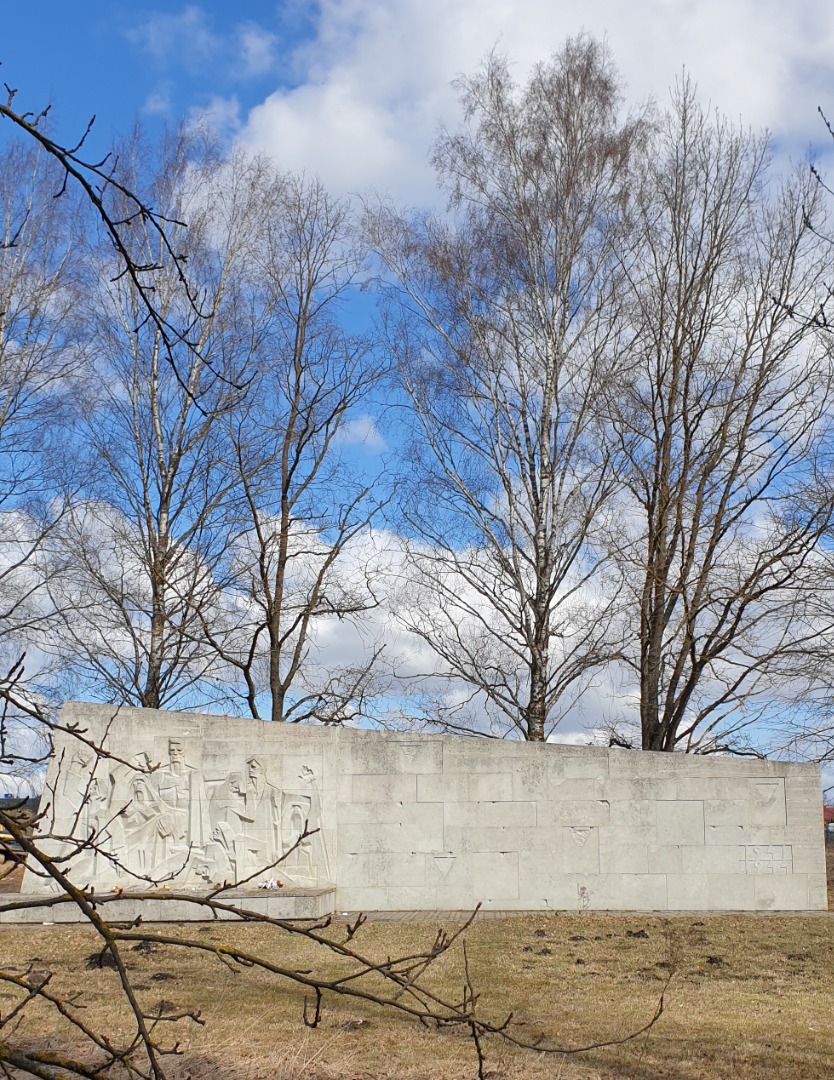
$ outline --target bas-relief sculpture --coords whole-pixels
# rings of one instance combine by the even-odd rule
[[[190,761],[199,759],[199,747],[180,737],[167,738],[164,761],[156,763],[147,751],[133,757],[132,767],[103,757],[94,765],[94,753],[77,750],[62,773],[63,822],[72,814],[71,834],[77,839],[96,836],[98,843],[74,862],[73,879],[107,884],[168,883],[209,886],[225,882],[256,883],[272,867],[282,881],[307,887],[329,882],[328,859],[320,832],[321,802],[316,774],[310,766],[302,766],[294,790],[283,790],[270,781],[270,765],[279,774],[281,762],[275,755],[250,755],[224,775],[212,776]]]

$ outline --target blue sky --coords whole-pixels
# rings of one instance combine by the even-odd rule
[[[375,187],[410,202],[432,201],[435,187],[425,159],[439,122],[456,123],[454,77],[473,70],[488,50],[496,46],[514,60],[519,76],[583,28],[607,40],[626,81],[629,101],[639,102],[652,93],[662,102],[672,81],[685,66],[699,84],[703,96],[732,117],[773,131],[779,155],[803,156],[811,143],[826,154],[830,147],[815,111],[820,104],[834,113],[834,6],[824,0],[797,0],[788,12],[781,0],[646,0],[627,6],[619,0],[585,0],[581,7],[536,0],[517,6],[505,0],[323,0],[313,5],[303,0],[142,4],[32,0],[4,9],[0,50],[4,79],[20,90],[18,105],[32,109],[52,100],[60,133],[69,141],[94,112],[97,116],[95,147],[103,147],[140,117],[150,125],[208,111],[223,134],[273,155],[283,166],[319,173],[330,187],[348,192]]]
[[[278,86],[291,86],[293,77],[286,62],[310,32],[312,8],[269,2],[243,4],[244,15],[231,16],[229,5],[214,3],[201,5],[165,4],[143,7],[130,3],[19,4],[4,12],[0,56],[4,81],[19,89],[18,104],[34,109],[52,101],[57,123],[68,136],[95,114],[97,139],[107,142],[128,128],[138,116],[150,123],[161,118],[172,119],[209,106],[216,98],[238,102],[244,112],[261,101]],[[44,21],[33,33],[34,12],[41,7]]]

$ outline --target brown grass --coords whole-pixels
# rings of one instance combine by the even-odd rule
[[[516,1080],[615,1078],[697,1080],[726,1077],[799,1080],[831,1076],[834,1057],[834,919],[827,916],[681,916],[673,918],[569,914],[477,922],[467,934],[470,965],[486,1006],[496,1019],[512,1008],[528,1034],[544,1032],[567,1044],[616,1037],[634,1029],[652,1014],[670,963],[676,966],[665,1013],[651,1033],[625,1046],[571,1057],[510,1053],[494,1043],[487,1049],[493,1076]],[[303,994],[255,970],[232,974],[216,957],[161,945],[148,954],[128,951],[134,986],[144,1006],[199,1008],[207,1022],[205,1029],[186,1021],[175,1026],[185,1054],[170,1074],[204,1080],[462,1080],[475,1074],[470,1043],[460,1034],[430,1031],[369,1007],[332,1000],[317,1031],[306,1031],[300,1022]],[[1,929],[4,963],[55,970],[54,988],[81,993],[87,1016],[96,1015],[111,1032],[127,1029],[113,971],[88,970],[86,960],[97,944],[88,929],[35,926]],[[336,971],[337,962],[266,927],[236,924],[169,928],[182,935],[218,945],[234,943],[294,965]],[[377,923],[364,927],[358,941],[382,958],[431,942],[434,928],[412,924]],[[29,1016],[25,1033],[40,1044],[66,1050],[71,1036],[41,1007]],[[460,956],[445,959],[437,978],[449,989],[461,986]],[[9,993],[0,991],[0,1010],[12,1002]]]

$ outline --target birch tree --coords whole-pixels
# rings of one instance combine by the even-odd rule
[[[412,542],[404,621],[438,658],[429,674],[451,683],[455,705],[430,717],[451,726],[544,741],[588,682],[620,649],[614,613],[617,583],[607,573],[596,525],[616,486],[600,427],[600,397],[617,377],[617,360],[609,346],[619,315],[615,242],[625,221],[634,157],[646,135],[643,118],[619,120],[620,84],[604,47],[586,37],[571,41],[548,63],[537,66],[525,87],[513,84],[505,61],[493,54],[479,73],[459,83],[466,124],[458,133],[443,132],[434,147],[433,164],[450,204],[448,215],[403,215],[386,206],[368,213],[368,229],[392,281],[386,333],[413,410],[408,456],[416,468],[402,516]]]
[[[0,426],[0,640],[26,640],[41,624],[48,609],[42,600],[40,562],[46,542],[67,508],[67,494],[72,485],[67,433],[71,426],[72,405],[83,363],[75,307],[79,295],[69,206],[54,199],[61,177],[38,150],[12,142],[0,159]]]
[[[818,194],[807,170],[793,172],[781,185],[769,175],[769,141],[702,110],[689,83],[683,82],[655,135],[632,206],[633,230],[622,260],[628,331],[616,345],[628,368],[611,395],[618,473],[631,498],[620,504],[612,535],[624,576],[631,582],[636,647],[630,659],[638,676],[641,741],[644,749],[710,751],[751,746],[752,725],[779,701],[786,658],[803,648],[820,627],[808,621],[808,573],[819,541],[831,524],[832,502],[824,477],[834,401],[830,349],[805,321],[792,318],[792,308],[813,308],[823,296],[828,254],[807,221],[819,211]]]
[[[193,136],[176,133],[164,145],[156,163],[148,160],[149,148],[138,138],[122,154],[125,184],[163,217],[165,234],[123,205],[122,237],[134,266],[141,268],[143,287],[152,291],[155,319],[148,318],[146,299],[129,274],[113,274],[105,251],[92,252],[95,271],[85,315],[97,352],[84,414],[89,480],[62,529],[64,571],[50,583],[60,628],[54,641],[72,676],[102,699],[158,708],[180,701],[211,700],[212,653],[200,632],[207,608],[218,609],[222,581],[218,574],[229,538],[225,520],[235,487],[226,433],[230,413],[239,406],[251,377],[247,368],[258,329],[256,314],[247,302],[245,263],[258,210],[249,172],[258,165],[228,164]]]
[[[365,475],[343,441],[351,423],[362,417],[368,396],[384,374],[367,336],[345,329],[341,307],[363,264],[348,203],[330,197],[319,181],[285,175],[266,168],[257,192],[263,216],[250,253],[264,324],[254,356],[257,371],[244,401],[228,422],[239,510],[236,541],[227,554],[229,601],[223,620],[205,619],[204,632],[236,683],[251,715],[277,721],[341,721],[366,711],[366,698],[376,685],[378,647],[371,645],[367,657],[344,662],[324,655],[317,635],[326,621],[354,622],[377,604],[371,552],[359,545],[381,503],[374,489],[378,477]]]

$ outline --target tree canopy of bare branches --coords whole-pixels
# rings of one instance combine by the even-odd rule
[[[617,558],[632,592],[630,619],[636,647],[629,659],[638,675],[641,738],[643,749],[712,751],[748,745],[751,726],[778,697],[784,658],[803,649],[821,627],[808,621],[809,571],[832,514],[830,485],[825,482],[834,402],[830,346],[818,339],[809,324],[792,318],[791,307],[813,307],[823,296],[829,253],[808,225],[808,214],[822,210],[808,170],[797,170],[780,185],[770,180],[768,141],[707,113],[697,104],[693,87],[683,81],[652,140],[630,210],[631,229],[623,249],[624,332],[616,344],[625,372],[610,397],[610,419],[616,442],[612,458],[627,495],[617,501],[612,533]]]
[[[71,476],[66,467],[71,407],[83,361],[78,321],[75,311],[78,295],[77,267],[73,257],[78,237],[73,236],[69,199],[63,202],[52,197],[61,177],[48,157],[36,148],[13,144],[3,152],[0,168],[0,400],[0,642],[15,634],[18,648],[42,623],[47,610],[40,593],[42,578],[36,565],[43,559],[44,545],[65,511]]]
[[[506,61],[493,54],[478,74],[459,83],[467,124],[459,133],[442,133],[432,156],[440,184],[451,200],[449,215],[404,215],[384,205],[367,213],[369,233],[389,275],[388,340],[413,409],[413,430],[407,451],[414,468],[402,519],[412,538],[404,622],[439,658],[432,674],[458,686],[456,706],[432,714],[451,729],[479,726],[471,713],[486,715],[490,732],[543,741],[580,695],[590,675],[605,666],[619,650],[614,617],[617,590],[598,541],[597,521],[616,487],[610,457],[601,433],[601,398],[617,380],[617,360],[610,346],[619,320],[618,269],[615,256],[636,157],[647,136],[644,119],[618,120],[621,94],[616,72],[603,46],[582,36],[535,70],[526,87],[513,85]]]
[[[91,274],[84,314],[93,357],[87,381],[82,436],[86,458],[86,482],[61,528],[57,546],[59,569],[47,578],[58,622],[51,642],[72,674],[103,699],[157,708],[180,701],[209,675],[213,660],[199,629],[209,607],[216,609],[220,583],[216,569],[226,547],[220,507],[233,498],[234,482],[225,432],[231,414],[246,394],[253,339],[259,331],[245,298],[245,265],[256,207],[251,185],[229,183],[214,150],[192,135],[178,131],[163,144],[156,162],[140,135],[119,152],[119,174],[125,186],[165,213],[165,241],[143,215],[130,216],[130,202],[121,206],[123,245],[134,264],[147,267],[142,280],[152,286],[157,320],[149,319],[132,275],[113,272],[110,241],[90,251]],[[182,327],[169,343],[162,327]],[[187,263],[189,286],[184,288],[180,269]]]
[[[237,538],[227,554],[229,588],[232,598],[221,621],[204,620],[204,632],[232,677],[241,679],[241,696],[252,716],[258,719],[266,697],[265,715],[273,721],[317,719],[337,722],[364,710],[363,700],[374,679],[374,649],[366,660],[328,670],[317,660],[316,630],[322,620],[359,618],[377,603],[367,558],[356,559],[353,546],[368,529],[381,504],[373,489],[377,477],[363,477],[348,455],[344,436],[385,371],[372,354],[368,336],[346,330],[340,308],[363,266],[348,205],[329,196],[318,181],[282,175],[264,165],[256,189],[261,212],[257,235],[252,236],[250,255],[264,321],[256,344],[251,388],[227,424],[239,510]]]

